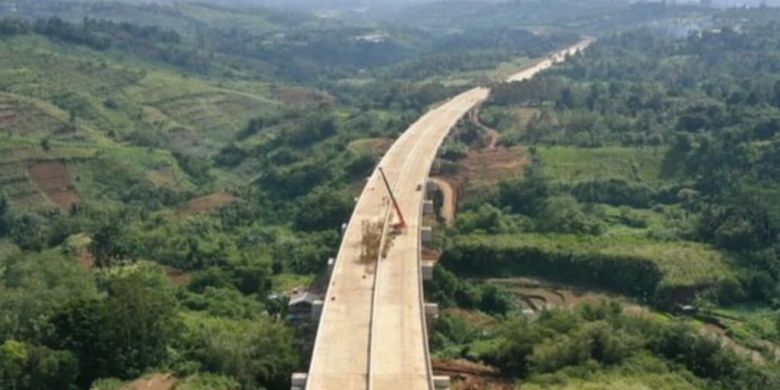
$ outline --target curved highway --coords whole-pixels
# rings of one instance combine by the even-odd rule
[[[428,112],[399,137],[380,162],[406,219],[407,229],[405,233],[393,236],[388,234],[389,226],[397,221],[378,170],[374,171],[366,184],[344,233],[325,298],[305,388],[313,390],[330,389],[338,390],[433,389],[423,298],[420,249],[420,230],[427,177],[438,150],[452,127],[469,111],[488,97],[489,89],[475,88],[459,95]],[[526,79],[564,59],[566,54],[584,49],[592,40],[586,40],[511,77],[509,82]],[[383,227],[383,248],[375,258],[366,258],[363,242],[365,224]]]

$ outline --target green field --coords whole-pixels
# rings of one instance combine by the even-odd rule
[[[561,146],[536,146],[537,155],[542,164],[543,174],[554,182],[565,183],[574,183],[593,180],[620,179],[631,182],[640,182],[648,184],[658,184],[663,181],[661,174],[661,165],[666,151],[666,147],[648,148],[618,147],[584,148]]]

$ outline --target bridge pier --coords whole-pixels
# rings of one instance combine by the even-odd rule
[[[308,377],[308,373],[293,373],[291,377],[291,390],[305,390],[306,385]]]
[[[430,303],[426,302],[424,305],[425,316],[426,318],[426,323],[430,324],[435,320],[438,318],[439,311],[438,308],[438,304],[436,303]]]
[[[420,232],[421,240],[423,244],[429,244],[432,242],[433,238],[433,232],[432,227],[426,226],[424,226],[420,228]]]
[[[317,321],[318,323],[321,316],[324,304],[325,303],[321,300],[317,299],[312,302],[311,313],[311,320],[316,323]]]
[[[451,381],[449,376],[439,375],[435,375],[437,376],[433,376],[433,380],[434,390],[449,390],[451,385]]]
[[[421,266],[421,272],[422,278],[425,282],[426,281],[432,280],[433,276],[433,272],[435,265],[435,261],[429,260],[423,260]]]
[[[335,258],[331,257],[329,257],[327,263],[327,273],[329,277],[332,273],[335,265]]]
[[[428,179],[426,183],[426,196],[431,196],[438,188],[438,186],[434,180]]]
[[[423,210],[424,214],[429,215],[434,213],[434,204],[432,200],[425,200],[423,204]]]

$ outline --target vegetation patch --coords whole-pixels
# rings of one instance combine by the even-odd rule
[[[723,256],[705,245],[687,242],[660,242],[639,238],[626,237],[622,238],[560,234],[517,234],[513,235],[470,235],[454,237],[452,246],[442,256],[443,264],[454,271],[463,274],[479,274],[483,276],[502,276],[533,275],[568,282],[596,285],[668,304],[681,299],[689,299],[694,291],[713,287],[725,288],[734,282],[735,277]]]
[[[650,184],[658,184],[663,181],[661,173],[662,164],[666,151],[665,147],[648,147],[644,148],[630,147],[615,147],[585,148],[565,146],[540,146],[535,148],[538,157],[542,164],[542,171],[544,175],[554,182],[567,183],[574,183],[598,180],[618,179],[630,182],[638,182]]]
[[[30,102],[13,96],[9,94],[0,94],[0,129],[4,129],[10,135],[31,137],[50,134],[60,130],[64,130],[64,123]]]

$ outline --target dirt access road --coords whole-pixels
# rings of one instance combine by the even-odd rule
[[[396,217],[390,211],[389,200],[378,171],[374,171],[359,199],[345,232],[327,291],[311,361],[306,388],[315,390],[326,389],[348,390],[365,389],[433,389],[425,323],[421,272],[421,249],[419,231],[422,219],[422,204],[425,195],[424,184],[441,143],[458,120],[488,96],[489,89],[475,88],[455,97],[427,113],[398,138],[379,164],[384,169],[406,219],[407,232],[385,241],[387,257],[366,261],[363,246],[363,229],[365,224],[377,224],[387,227]],[[548,59],[524,71],[522,77],[530,77],[555,63]],[[579,50],[585,46],[581,43],[564,52]]]

